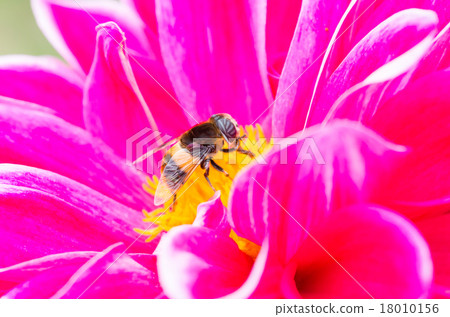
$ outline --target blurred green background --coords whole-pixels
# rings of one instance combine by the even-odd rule
[[[9,54],[53,55],[57,55],[56,51],[55,51],[40,31],[34,19],[29,0],[0,0],[0,55]]]

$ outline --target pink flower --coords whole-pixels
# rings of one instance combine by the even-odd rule
[[[172,0],[104,2],[49,0],[31,0],[39,27],[69,65],[50,57],[11,56],[0,58],[0,163],[0,201],[0,235],[0,295],[9,298],[88,298],[223,297],[406,297],[447,296],[450,286],[446,268],[450,263],[448,245],[449,168],[449,96],[444,84],[448,78],[449,9],[445,1],[408,1],[393,5],[390,1],[302,1],[301,8],[297,1],[235,1],[227,3]],[[242,124],[262,123],[265,133],[272,131],[274,136],[294,135],[301,143],[268,153],[269,166],[253,164],[235,179],[226,209],[217,195],[198,208],[196,222],[171,229],[153,254],[158,242],[144,243],[133,229],[141,227],[141,209],[154,208],[151,197],[142,189],[146,177],[126,164],[126,140],[146,127],[175,136],[218,112],[228,112]],[[306,135],[314,137],[328,164],[282,165],[277,160],[280,153],[297,153]],[[377,132],[348,121],[332,121],[341,118],[357,120]],[[323,129],[313,128],[302,134],[304,128],[323,122]],[[339,264],[314,243],[315,237]]]
[[[241,123],[251,123],[272,98],[260,48],[258,53],[247,41],[257,41],[251,20],[247,19],[247,6],[244,2],[235,4],[234,13],[243,18],[238,26],[234,19],[220,21],[213,30],[214,50],[207,69],[204,59],[210,51],[198,60],[196,50],[203,50],[199,43],[189,46],[192,71],[188,72],[192,86],[182,82],[182,70],[164,64],[156,31],[149,28],[127,4],[113,2],[84,2],[35,0],[32,4],[38,23],[46,36],[69,64],[69,66],[52,57],[4,56],[0,62],[0,122],[2,151],[0,157],[1,167],[1,230],[0,293],[5,297],[70,297],[163,297],[156,277],[153,252],[157,242],[145,243],[134,230],[142,226],[141,209],[153,209],[153,199],[144,190],[145,177],[126,163],[126,140],[148,126],[163,133],[176,136],[187,130],[196,122],[207,119],[211,114],[230,110],[230,105],[235,106],[234,115]],[[243,34],[230,39],[221,31],[226,25]],[[221,8],[203,8],[219,17]],[[214,85],[206,89],[206,83],[211,84],[222,79],[222,87]],[[229,68],[226,63],[241,64],[240,68]],[[161,15],[160,22],[173,20]],[[201,69],[205,71],[200,78],[195,78]],[[211,22],[198,20],[206,27]],[[248,85],[240,85],[243,79]]]
[[[241,174],[234,184],[226,213],[232,229],[240,236],[262,247],[256,259],[247,256],[229,236],[229,229],[217,224],[202,228],[195,224],[174,228],[164,237],[158,250],[158,269],[163,288],[169,297],[325,297],[373,297],[378,298],[405,297],[450,296],[448,269],[450,258],[447,235],[450,223],[447,215],[450,201],[449,166],[449,95],[446,87],[449,77],[448,49],[450,25],[440,24],[433,11],[407,10],[394,15],[380,24],[358,42],[339,64],[333,57],[339,59],[338,48],[322,67],[306,64],[312,59],[304,40],[311,32],[320,37],[320,32],[300,20],[297,28],[298,48],[305,54],[298,54],[294,40],[280,80],[279,99],[275,104],[273,130],[287,135],[315,123],[328,122],[335,118],[349,118],[362,122],[389,139],[408,147],[409,153],[400,155],[405,149],[387,142],[371,132],[347,122],[331,124],[322,130],[316,129],[307,133],[325,153],[325,167],[310,162],[297,167],[292,160],[286,165],[279,162],[282,153],[276,150],[268,155],[269,166],[254,165]],[[295,159],[301,150],[302,142],[283,151]],[[287,87],[303,74],[298,83],[283,96],[283,78]],[[211,208],[213,215],[221,208],[217,201]],[[379,13],[374,19],[384,15],[386,6]],[[292,136],[302,141],[302,133]],[[327,73],[335,62],[335,71]]]
[[[410,221],[385,207],[376,199],[381,180],[392,172],[401,161],[405,148],[390,143],[368,130],[348,121],[334,123],[321,130],[314,129],[306,136],[313,139],[322,153],[325,165],[313,160],[306,160],[301,164],[296,164],[305,141],[298,134],[299,143],[280,150],[273,151],[266,157],[267,165],[254,164],[239,175],[234,185],[227,217],[232,228],[239,236],[263,247],[254,260],[238,248],[237,244],[229,237],[230,225],[224,226],[220,221],[225,213],[219,201],[213,198],[210,209],[197,215],[208,225],[201,226],[197,223],[174,228],[163,238],[158,249],[158,272],[163,289],[169,297],[228,297],[347,298],[419,298],[428,296],[433,276],[433,266],[427,244],[421,234]],[[222,215],[217,210],[222,209]]]

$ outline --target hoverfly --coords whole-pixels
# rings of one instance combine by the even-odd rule
[[[229,177],[227,172],[213,160],[214,155],[220,151],[228,153],[235,151],[254,157],[253,153],[242,148],[240,142],[246,135],[240,136],[240,130],[236,120],[232,118],[229,114],[222,113],[213,115],[208,121],[196,125],[176,139],[160,146],[159,150],[174,144],[164,155],[161,169],[162,175],[155,193],[154,202],[156,206],[164,203],[172,197],[175,204],[176,199],[176,194],[182,185],[186,182],[197,167],[204,169],[204,176],[211,188],[216,191],[209,178],[210,166]],[[211,140],[205,144],[198,143],[198,140]],[[226,142],[228,148],[224,148]]]

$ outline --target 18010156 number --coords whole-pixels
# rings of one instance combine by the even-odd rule
[[[380,304],[381,308],[381,313],[406,313],[404,314],[410,313],[414,314],[415,313],[438,313],[439,309],[438,304],[430,304],[414,303],[392,304],[382,304],[384,303]]]

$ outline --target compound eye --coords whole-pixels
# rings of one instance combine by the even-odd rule
[[[238,134],[238,132],[235,125],[229,120],[223,120],[220,128],[225,137],[230,141],[232,141],[229,139],[232,139],[237,138]]]

